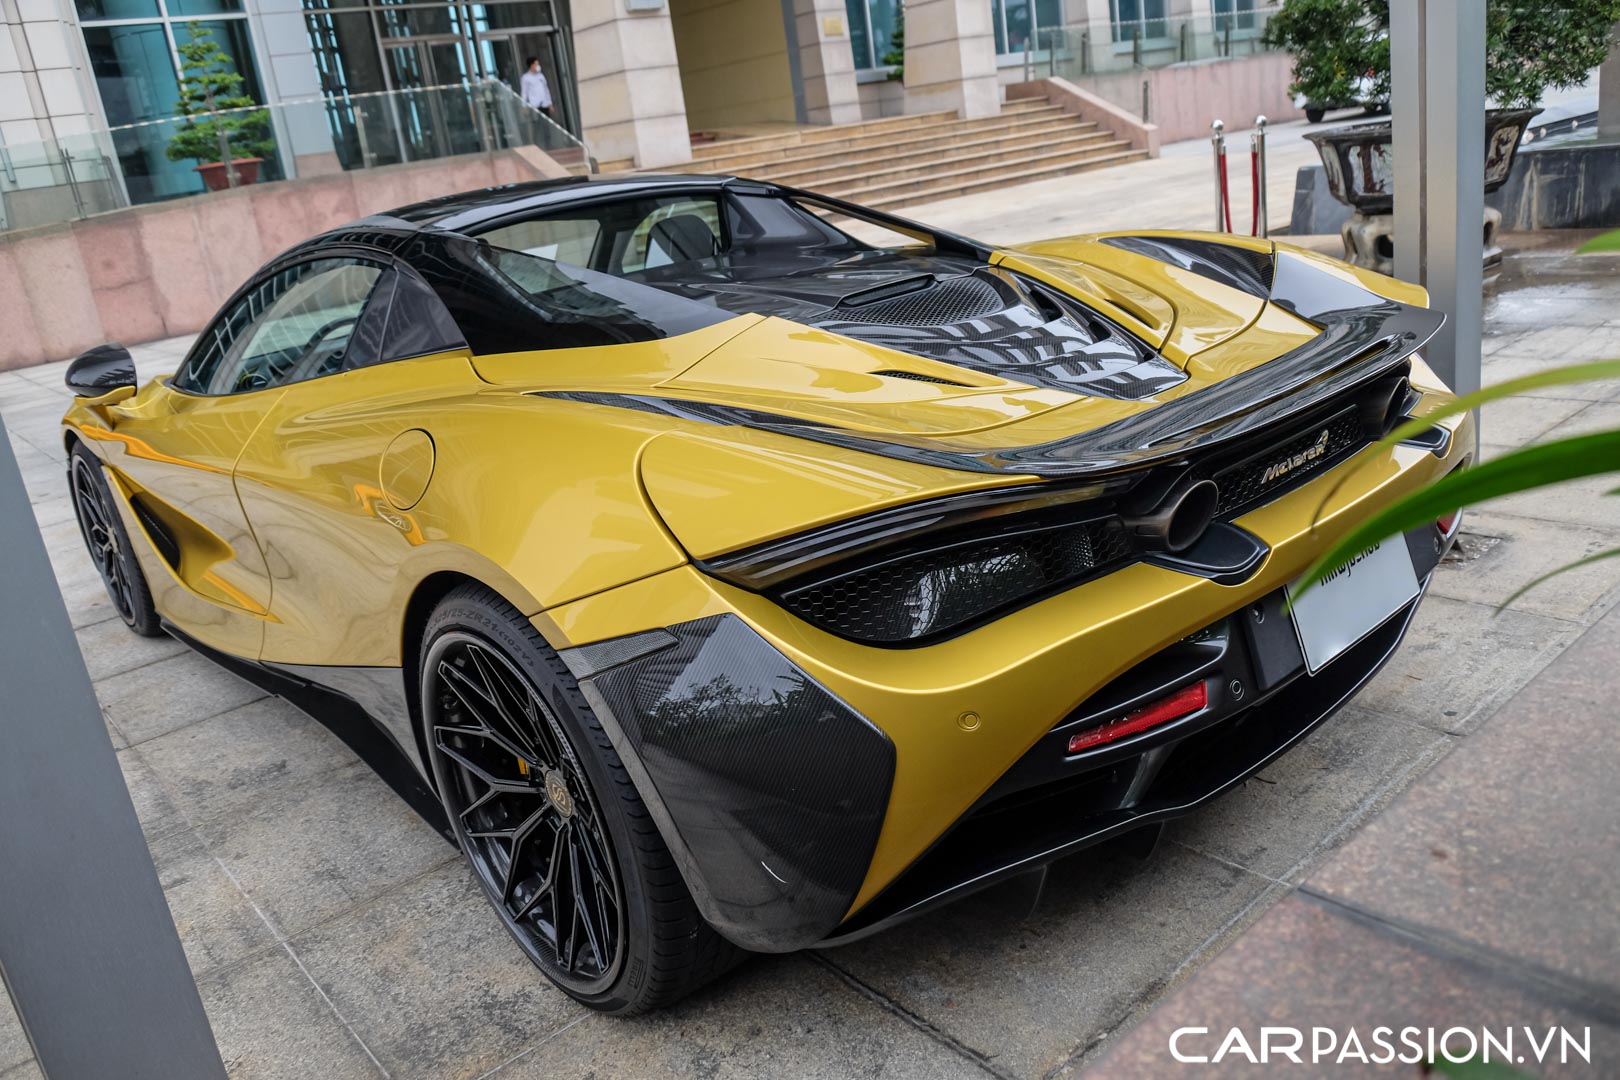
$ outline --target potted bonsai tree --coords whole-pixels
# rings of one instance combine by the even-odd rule
[[[196,170],[210,192],[256,182],[262,160],[273,151],[268,110],[240,92],[244,78],[234,70],[231,60],[204,25],[194,20],[187,25],[188,40],[178,44],[182,67],[176,113],[183,120],[166,147],[166,156],[173,161],[197,160]]]
[[[1486,24],[1486,124],[1485,192],[1495,191],[1507,181],[1525,126],[1536,113],[1544,91],[1579,86],[1607,56],[1610,27],[1620,19],[1620,0],[1488,0],[1485,8]],[[1288,0],[1267,26],[1267,41],[1294,54],[1293,91],[1313,100],[1351,101],[1377,105],[1389,98],[1389,0]],[[1385,120],[1306,135],[1319,149],[1332,195],[1365,216],[1391,213],[1393,193],[1389,157],[1392,124]],[[1357,257],[1358,262],[1378,269],[1377,262]]]

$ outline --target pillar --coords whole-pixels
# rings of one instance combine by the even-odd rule
[[[1599,83],[1598,134],[1600,139],[1620,141],[1620,23],[1610,30],[1610,51],[1607,58],[1600,68]]]
[[[690,139],[673,32],[666,0],[572,0],[573,33],[581,115],[586,139],[598,160],[633,159],[638,167],[657,167],[690,161]]]
[[[1446,314],[1446,325],[1424,351],[1425,358],[1455,391],[1467,394],[1480,386],[1482,309],[1482,243],[1485,97],[1484,80],[1485,34],[1477,0],[1410,0],[1391,5],[1391,43],[1394,196],[1395,276],[1425,286],[1432,306]]]
[[[907,0],[906,9],[905,81],[908,113],[954,110],[966,120],[999,114],[1000,98],[990,4],[984,0]]]
[[[798,75],[803,105],[802,121],[812,124],[843,124],[860,122],[862,116],[844,0],[786,0],[783,7],[792,11],[794,33],[790,37],[790,47],[797,42]]]

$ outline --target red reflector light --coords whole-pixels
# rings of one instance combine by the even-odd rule
[[[1436,524],[1443,536],[1448,537],[1453,533],[1457,526],[1462,511],[1458,510],[1442,516],[1436,520]]]
[[[1208,701],[1206,682],[1200,680],[1156,701],[1131,712],[1118,720],[1072,735],[1068,743],[1068,753],[1072,754],[1128,736],[1206,708]]]

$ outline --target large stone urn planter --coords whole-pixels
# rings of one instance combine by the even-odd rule
[[[1331,194],[1355,211],[1341,230],[1347,259],[1356,265],[1389,274],[1393,266],[1393,214],[1392,125],[1390,120],[1347,126],[1304,135],[1318,148]],[[1540,108],[1489,110],[1486,114],[1484,193],[1489,194],[1502,186],[1509,176],[1526,126]],[[1487,207],[1483,224],[1484,263],[1488,266],[1500,261],[1502,253],[1495,240],[1501,213]]]

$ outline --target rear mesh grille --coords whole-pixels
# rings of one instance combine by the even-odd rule
[[[1073,584],[1133,557],[1134,548],[1118,520],[1093,520],[1006,536],[901,557],[841,576],[784,593],[780,602],[794,614],[839,635],[858,640],[885,643],[915,643],[960,629],[1008,607]]]

